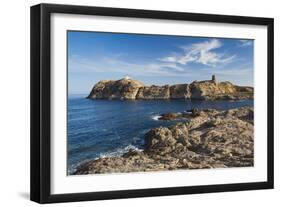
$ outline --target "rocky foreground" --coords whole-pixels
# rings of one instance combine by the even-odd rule
[[[253,123],[254,113],[252,107],[243,107],[241,108],[221,111],[210,109],[201,111],[199,110],[193,110],[191,114],[185,116],[188,120],[170,127],[161,127],[152,129],[145,135],[146,145],[144,151],[130,151],[120,157],[108,157],[90,161],[80,165],[74,173],[75,174],[110,173],[125,172],[148,171],[157,171],[181,169],[223,168],[230,167],[248,167],[254,165],[254,128]]]
[[[182,84],[170,85],[158,86],[154,85],[150,86],[146,86],[139,81],[125,78],[118,80],[103,80],[98,82],[93,88],[88,97],[90,99],[115,99],[130,100],[141,99],[145,100],[156,99],[182,99],[205,100],[230,100],[249,99],[253,99],[253,87],[249,87],[239,86],[233,84],[227,81],[225,82],[217,82],[214,77],[212,80],[199,81],[195,81],[190,84]]]

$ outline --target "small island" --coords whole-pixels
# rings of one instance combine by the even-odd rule
[[[147,86],[140,82],[141,81],[131,79],[129,76],[125,76],[123,79],[117,80],[102,80],[95,84],[87,98],[92,99],[111,99],[130,100],[143,99],[141,100],[164,99],[180,99],[203,100],[232,100],[249,99],[253,99],[253,94],[254,90],[253,87],[235,85],[228,81],[222,82],[217,81],[215,75],[213,75],[211,80],[198,81],[194,81],[189,84],[181,84],[158,86],[155,85]]]

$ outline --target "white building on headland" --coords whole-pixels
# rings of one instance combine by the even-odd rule
[[[126,80],[130,80],[131,78],[127,75],[123,78]]]

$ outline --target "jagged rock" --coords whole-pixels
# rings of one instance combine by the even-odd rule
[[[190,93],[189,86],[188,84],[178,84],[170,86],[170,98],[173,99],[189,99],[191,95]]]
[[[121,79],[116,81],[108,80],[99,81],[93,88],[88,98],[93,99],[135,99],[136,95],[138,92],[140,87],[141,87],[145,86],[140,82],[136,80],[125,79]]]
[[[168,85],[162,86],[157,86],[153,85],[151,86],[147,86],[139,88],[139,90],[137,94],[136,99],[168,99],[170,98],[169,87]]]
[[[253,98],[253,89],[252,87],[248,87],[236,86],[229,82],[217,82],[212,80],[210,81],[202,81],[198,82],[196,81],[190,84],[191,99],[203,100],[207,100],[212,99],[210,100],[221,99],[231,100],[240,99],[248,99]]]
[[[192,116],[195,117],[200,115],[201,111],[197,108],[194,108],[190,111],[192,112]]]
[[[225,95],[232,94],[237,91],[235,91],[235,87],[233,87],[233,85],[229,83],[229,84],[218,83],[213,81],[202,81],[198,82],[194,82],[190,84],[191,96],[192,99],[197,99],[202,100],[216,98],[214,97]]]
[[[220,111],[212,109],[203,110],[203,111],[196,110],[196,116],[192,116],[188,122],[182,122],[170,127],[162,127],[151,129],[145,136],[146,146],[142,152],[136,151],[130,151],[122,156],[118,157],[112,157],[102,158],[81,164],[74,173],[75,174],[105,173],[124,172],[171,170],[178,169],[193,169],[254,166],[254,129],[253,122],[254,112],[252,107],[242,107],[242,108]]]

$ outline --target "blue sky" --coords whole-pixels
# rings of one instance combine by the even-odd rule
[[[209,80],[214,73],[219,81],[230,81],[236,84],[241,85],[253,86],[253,51],[254,41],[250,40],[217,38],[179,36],[128,34],[94,32],[88,32],[68,31],[68,86],[70,94],[87,94],[99,80],[114,80],[121,79],[127,74],[133,79],[139,80],[145,84],[150,85],[154,84],[159,85],[183,83],[189,83],[195,80]]]

